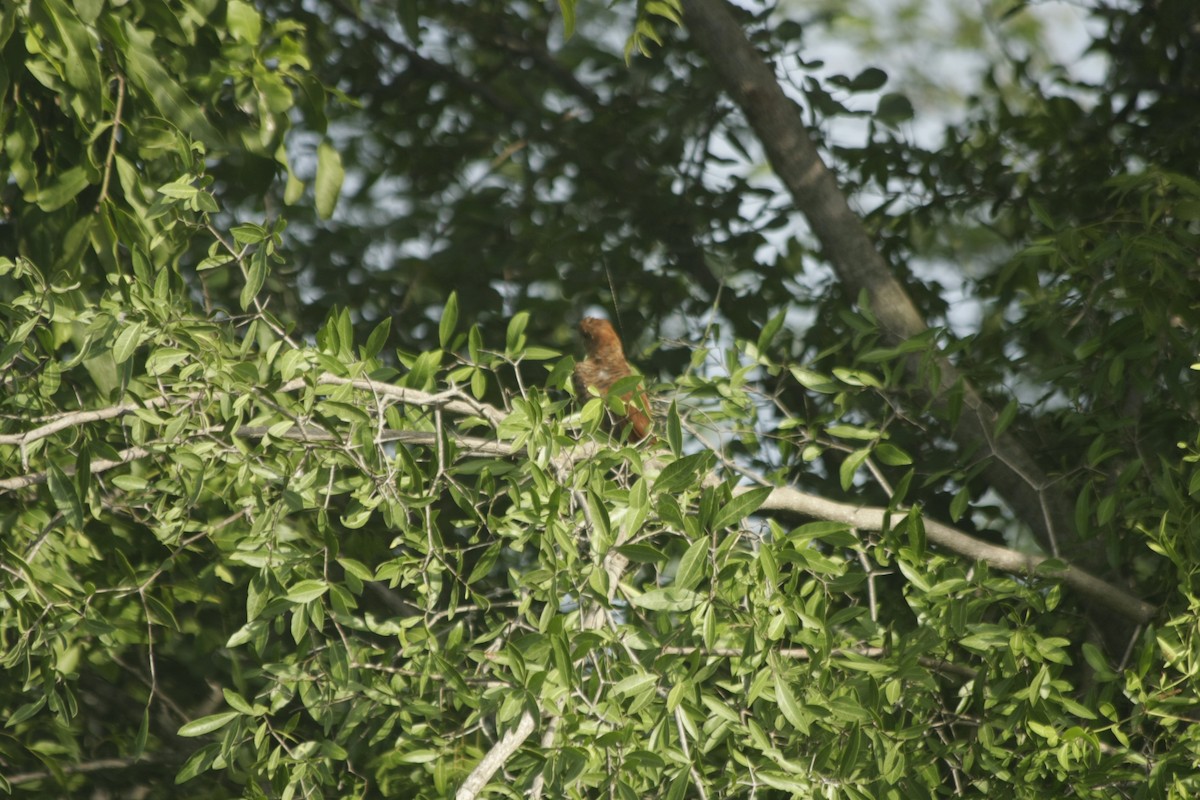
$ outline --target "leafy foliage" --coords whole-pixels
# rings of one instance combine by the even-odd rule
[[[688,4],[525,3],[351,4],[38,0],[0,11],[0,255],[0,717],[0,788],[16,796],[440,797],[465,790],[480,763],[531,724],[486,791],[546,797],[1188,797],[1195,794],[1200,427],[1196,401],[1200,186],[1193,177],[1197,9],[1187,0],[1096,10],[1108,71],[1095,86],[1021,60],[996,62],[963,124],[930,150],[902,135],[914,107],[877,67],[831,76],[802,61],[793,88],[817,137],[932,329],[898,344],[825,269],[822,252],[757,165],[760,147],[676,22]],[[570,398],[569,320],[612,301],[657,347],[626,343],[659,391],[660,444],[635,445],[600,432],[605,403]],[[1072,504],[1080,552],[1034,552],[1028,510],[996,496],[982,474],[995,455],[953,444],[969,381],[998,412],[990,435],[1018,437]],[[797,21],[738,12],[755,47],[789,69],[831,17]],[[956,319],[946,274],[960,276],[978,321]],[[949,358],[964,376],[945,404],[928,400]],[[1107,599],[1082,591],[1078,563],[1094,571]],[[844,140],[838,121],[865,121],[863,142]]]

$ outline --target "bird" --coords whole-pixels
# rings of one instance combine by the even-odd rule
[[[625,358],[621,340],[609,321],[601,318],[588,317],[581,320],[579,328],[587,353],[586,358],[575,365],[573,380],[576,393],[581,402],[587,402],[589,388],[594,388],[601,397],[605,397],[616,382],[635,373]],[[645,410],[649,408],[644,390],[638,389],[638,398],[634,400],[633,391],[627,392],[621,397],[624,404],[624,421],[618,423],[616,430],[618,434],[628,425],[631,440],[639,442],[648,439],[652,444],[655,440],[651,433],[651,421]]]

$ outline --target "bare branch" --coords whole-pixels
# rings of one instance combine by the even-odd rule
[[[434,394],[364,378],[348,378],[323,372],[315,381],[316,385],[334,385],[349,386],[390,398],[404,403],[426,407],[437,407],[454,414],[480,416],[496,426],[507,416],[503,411],[493,406],[475,400],[458,389],[452,389]],[[279,390],[289,392],[307,386],[308,378],[297,378],[283,385]]]
[[[157,760],[151,755],[144,755],[139,757],[98,759],[78,763],[57,765],[55,769],[64,774],[79,774],[107,770],[117,770],[129,768],[137,764],[153,763]],[[37,771],[39,772],[19,773],[7,775],[6,779],[10,784],[16,785],[55,778],[55,773],[50,771]]]
[[[98,459],[90,462],[90,474],[97,474],[148,456],[153,452],[145,447],[131,447],[118,452],[118,459]],[[0,479],[0,491],[9,491],[47,483],[49,471],[41,471],[4,479]],[[74,465],[67,465],[64,469],[64,473],[74,475]]]
[[[1138,623],[1149,622],[1157,612],[1155,607],[1080,568],[1057,559],[1052,560],[1066,565],[1061,569],[1053,569],[1052,563],[1039,570],[1041,566],[1052,559],[990,544],[928,517],[922,517],[928,541],[967,558],[980,561],[1006,572],[1059,579],[1086,597]],[[839,503],[789,487],[778,487],[770,493],[760,510],[784,511],[819,519],[842,522],[853,528],[879,532],[886,528],[888,515],[896,515],[898,511],[879,507],[862,507]]]
[[[161,396],[142,402],[127,402],[96,410],[78,410],[57,415],[38,427],[17,434],[0,434],[0,445],[15,445],[23,447],[31,443],[48,437],[62,430],[83,425],[90,422],[106,420],[132,413],[139,408],[155,408],[167,405],[172,398]]]
[[[504,735],[476,766],[464,781],[456,793],[455,800],[473,800],[486,785],[496,771],[502,766],[533,732],[537,722],[527,708],[522,714],[516,727],[507,731]]]
[[[494,425],[499,423],[506,416],[503,411],[485,403],[478,402],[456,389],[433,394],[363,378],[347,378],[323,372],[316,380],[316,385],[345,385],[379,394],[407,404],[430,407],[438,407],[455,414],[481,416]],[[52,435],[62,430],[92,422],[110,419],[133,413],[139,408],[153,409],[166,406],[173,402],[184,403],[198,399],[201,395],[200,390],[174,397],[164,395],[141,401],[129,401],[100,409],[71,411],[54,416],[40,426],[20,433],[0,435],[0,445],[15,445],[23,447]],[[292,392],[307,385],[309,378],[296,378],[281,386],[277,391]]]

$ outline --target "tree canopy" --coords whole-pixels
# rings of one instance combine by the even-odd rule
[[[1014,2],[946,6],[983,66],[953,107],[935,72],[887,74],[888,31],[856,3],[733,5],[721,0],[381,3],[220,0],[16,0],[0,14],[0,790],[17,797],[829,797],[1192,797],[1200,792],[1200,391],[1200,6],[1190,0],[1097,0],[1087,5],[1090,70],[1047,57],[1044,6]],[[641,374],[599,398],[571,386],[581,317],[610,317]],[[651,398],[656,437],[637,443],[604,422],[642,382]],[[818,44],[854,40],[864,62],[849,70],[813,56]],[[922,3],[879,2],[920,31]]]

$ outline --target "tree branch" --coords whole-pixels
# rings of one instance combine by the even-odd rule
[[[159,760],[152,755],[145,754],[137,757],[99,759],[72,764],[66,764],[56,765],[56,771],[65,774],[76,774],[87,773],[105,770],[116,770],[125,769],[136,765],[154,763]],[[11,785],[19,785],[36,781],[50,780],[56,777],[57,773],[48,770],[36,772],[8,774],[5,778]]]
[[[439,407],[452,413],[481,416],[494,425],[499,423],[507,415],[501,410],[488,404],[476,401],[455,388],[435,394],[362,378],[348,378],[323,372],[316,378],[314,385],[351,386],[408,404],[429,407]],[[140,408],[152,409],[164,407],[173,402],[188,402],[199,398],[203,392],[197,391],[176,396],[162,395],[142,401],[129,401],[100,409],[72,411],[53,416],[38,427],[17,434],[0,434],[0,445],[15,445],[23,447],[63,430],[91,422],[110,419],[133,413]],[[294,378],[274,391],[291,392],[307,386],[309,378]]]
[[[132,413],[139,408],[153,409],[167,405],[173,399],[164,395],[141,402],[127,402],[96,410],[78,410],[55,415],[38,427],[17,434],[0,434],[0,445],[15,445],[22,447],[50,436],[62,430],[83,425],[90,422],[106,420]]]
[[[90,463],[90,474],[98,474],[130,462],[149,456],[153,451],[144,447],[136,446],[119,451],[117,459],[98,459]],[[48,482],[49,470],[20,475],[9,478],[0,479],[0,491],[11,491]],[[73,475],[75,471],[74,465],[66,465],[63,472],[68,475]]]
[[[536,720],[527,708],[522,714],[516,726],[508,731],[504,735],[476,766],[456,792],[455,800],[474,800],[489,781],[494,773],[502,766],[532,733],[536,726]]]
[[[759,137],[771,165],[808,221],[842,281],[855,294],[866,291],[871,307],[889,342],[895,345],[928,329],[910,296],[887,264],[808,135],[798,107],[782,90],[772,70],[749,42],[724,0],[683,0],[685,24]],[[942,408],[957,385],[963,393],[963,408],[952,435],[963,451],[984,450],[995,455],[983,473],[992,486],[1007,500],[1014,512],[1035,531],[1045,550],[1055,553],[1087,553],[1086,562],[1098,562],[1092,546],[1080,542],[1072,529],[1071,505],[1013,435],[993,436],[998,415],[945,357],[936,361],[942,377],[933,398]],[[907,364],[910,374],[919,370],[919,355],[912,355]]]
[[[505,412],[491,405],[477,401],[456,388],[434,394],[364,378],[348,378],[327,373],[323,373],[315,379],[315,386],[326,385],[350,386],[408,404],[429,407],[437,407],[455,414],[480,416],[496,426],[507,416]],[[288,392],[304,387],[309,380],[305,378],[296,378],[280,387],[279,391]]]
[[[950,551],[1007,572],[1032,576],[1058,578],[1085,597],[1138,623],[1148,623],[1156,613],[1156,608],[1120,588],[1060,559],[1026,553],[984,542],[941,522],[922,516],[927,540]],[[759,510],[782,511],[819,519],[841,522],[853,528],[879,532],[885,530],[889,514],[894,516],[898,511],[877,507],[862,507],[839,503],[789,487],[778,487],[771,492]],[[1055,569],[1052,563],[1039,570],[1047,561],[1062,563],[1064,567]],[[746,491],[751,487],[745,487],[735,495]]]

